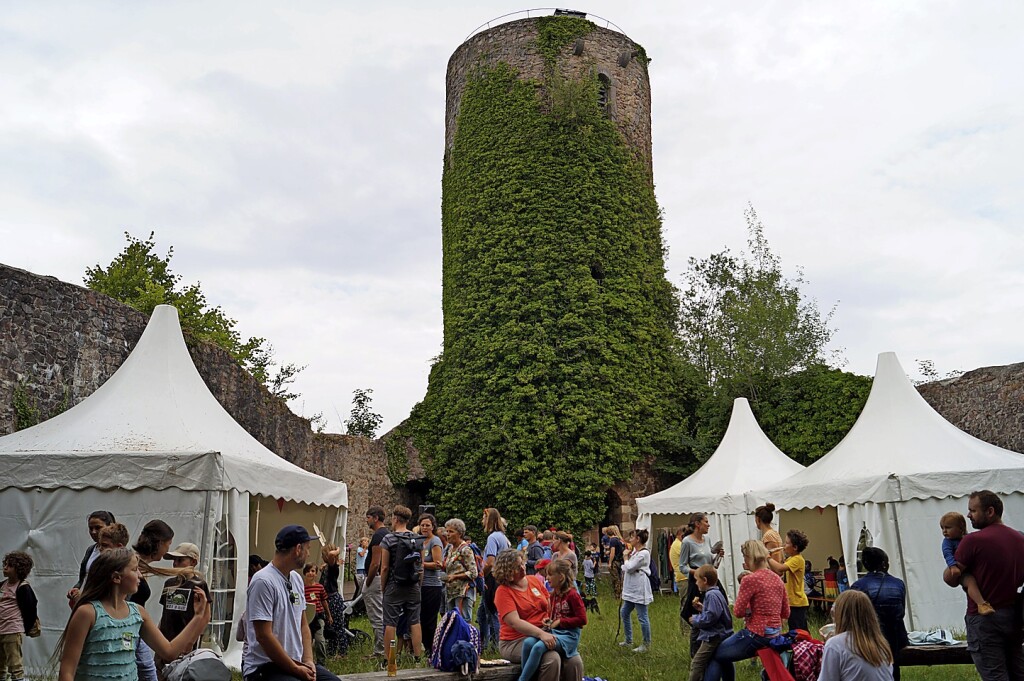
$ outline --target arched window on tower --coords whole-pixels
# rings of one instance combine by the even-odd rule
[[[603,115],[610,118],[611,112],[611,103],[612,85],[609,77],[603,73],[598,73],[598,105]]]

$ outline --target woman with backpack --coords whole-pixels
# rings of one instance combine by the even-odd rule
[[[622,599],[621,616],[626,639],[618,645],[629,646],[633,643],[631,613],[635,610],[640,624],[643,640],[642,644],[632,650],[640,654],[649,650],[651,643],[651,631],[647,608],[654,599],[649,577],[650,573],[651,555],[646,546],[649,536],[648,530],[640,529],[631,536],[631,553],[622,565]]]

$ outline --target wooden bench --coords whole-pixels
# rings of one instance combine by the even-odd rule
[[[444,672],[429,668],[399,669],[396,678],[400,681],[465,681],[466,677],[454,672]],[[481,666],[479,673],[473,675],[473,681],[515,681],[520,676],[520,665],[516,664],[495,666]],[[343,681],[380,681],[388,679],[386,672],[382,671],[343,675],[338,676]]]
[[[818,606],[823,611],[828,613],[836,599],[823,596],[811,597],[809,595],[808,599],[809,603]]]
[[[974,664],[969,652],[968,653],[966,642],[955,645],[909,645],[903,648],[900,654],[900,666],[923,666],[961,664]]]

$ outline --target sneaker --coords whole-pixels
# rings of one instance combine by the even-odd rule
[[[649,649],[647,644],[645,643],[633,649],[633,652],[638,653],[643,653],[648,651]]]
[[[617,644],[621,647],[625,647],[632,646],[632,642],[630,641],[622,641]]]

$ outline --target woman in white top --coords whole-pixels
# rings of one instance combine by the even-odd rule
[[[818,681],[893,681],[892,654],[888,644],[882,635],[876,614],[868,596],[860,591],[848,590],[838,596],[832,610],[836,634],[828,639],[824,647]]]
[[[649,537],[648,531],[642,529],[635,532],[630,539],[632,550],[622,566],[622,600],[621,615],[626,640],[618,644],[624,646],[632,645],[632,628],[631,613],[635,610],[641,628],[643,643],[634,649],[634,652],[644,652],[649,649],[651,642],[650,622],[648,615],[648,604],[654,601],[649,579],[651,556],[650,552],[645,546]]]

